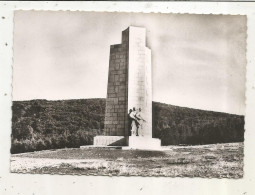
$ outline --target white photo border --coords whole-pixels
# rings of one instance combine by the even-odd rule
[[[255,110],[255,13],[255,2],[150,2],[69,2],[61,2],[57,1],[43,2],[12,2],[4,1],[0,3],[0,106],[0,141],[1,145],[0,150],[0,194],[87,194],[172,194],[176,195],[181,194],[211,194],[224,195],[229,194],[233,195],[238,194],[255,194],[255,189],[253,185],[255,181],[255,157],[254,153],[255,143],[255,122],[254,118]],[[11,110],[12,100],[11,95],[12,91],[13,37],[13,18],[15,10],[38,10],[69,11],[122,12],[166,13],[212,14],[247,15],[247,63],[246,86],[246,111],[245,118],[244,177],[239,179],[180,178],[158,177],[118,177],[96,176],[49,175],[29,174],[18,174],[10,173],[9,169],[10,163],[10,151],[11,119],[12,115]]]

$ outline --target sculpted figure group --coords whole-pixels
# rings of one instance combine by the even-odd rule
[[[143,122],[147,122],[143,119],[142,115],[141,110],[142,112],[141,108],[137,108],[139,109],[137,111],[135,107],[132,108],[134,109],[130,109],[128,114],[129,116],[129,125],[131,132],[131,136],[143,136]]]

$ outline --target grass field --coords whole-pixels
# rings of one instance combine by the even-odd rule
[[[127,150],[115,149],[90,148],[86,149],[68,149],[48,150],[37,152],[17,154],[11,156],[11,172],[33,173],[40,174],[68,174],[91,175],[147,176],[191,177],[230,178],[243,178],[243,143],[227,143],[225,144],[217,144],[194,146],[168,146],[162,151]]]

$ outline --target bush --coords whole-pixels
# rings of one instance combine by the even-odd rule
[[[45,142],[41,139],[38,139],[35,143],[37,152],[38,150],[42,150],[47,149]]]
[[[36,150],[36,144],[34,140],[24,139],[26,140],[21,140],[21,143],[22,141],[25,146],[25,150],[28,152],[32,152]]]
[[[50,137],[46,137],[44,141],[46,149],[50,149],[50,148],[54,149],[55,148],[53,144],[52,143],[52,139]]]
[[[16,138],[12,143],[11,148],[11,153],[15,154],[16,153],[20,153],[26,151],[25,144],[20,141],[19,142]]]

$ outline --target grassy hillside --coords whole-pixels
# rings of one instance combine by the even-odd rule
[[[103,133],[104,125],[105,99],[82,99],[80,100],[69,100],[49,101],[45,100],[17,101],[13,101],[12,136],[12,145],[11,152],[15,153],[38,150],[68,147],[78,147],[81,145],[88,145],[93,143],[93,136],[98,135]],[[163,145],[188,144],[225,143],[226,142],[239,142],[244,140],[244,116],[233,115],[222,113],[185,108],[154,102],[153,103],[153,136],[161,139]]]
[[[82,100],[75,100],[53,101],[42,100],[22,101],[13,102],[12,133],[12,144],[11,153],[17,153],[26,151],[70,147],[78,147],[81,145],[85,145],[92,144],[93,136],[100,134],[104,124],[105,99],[86,99]]]

